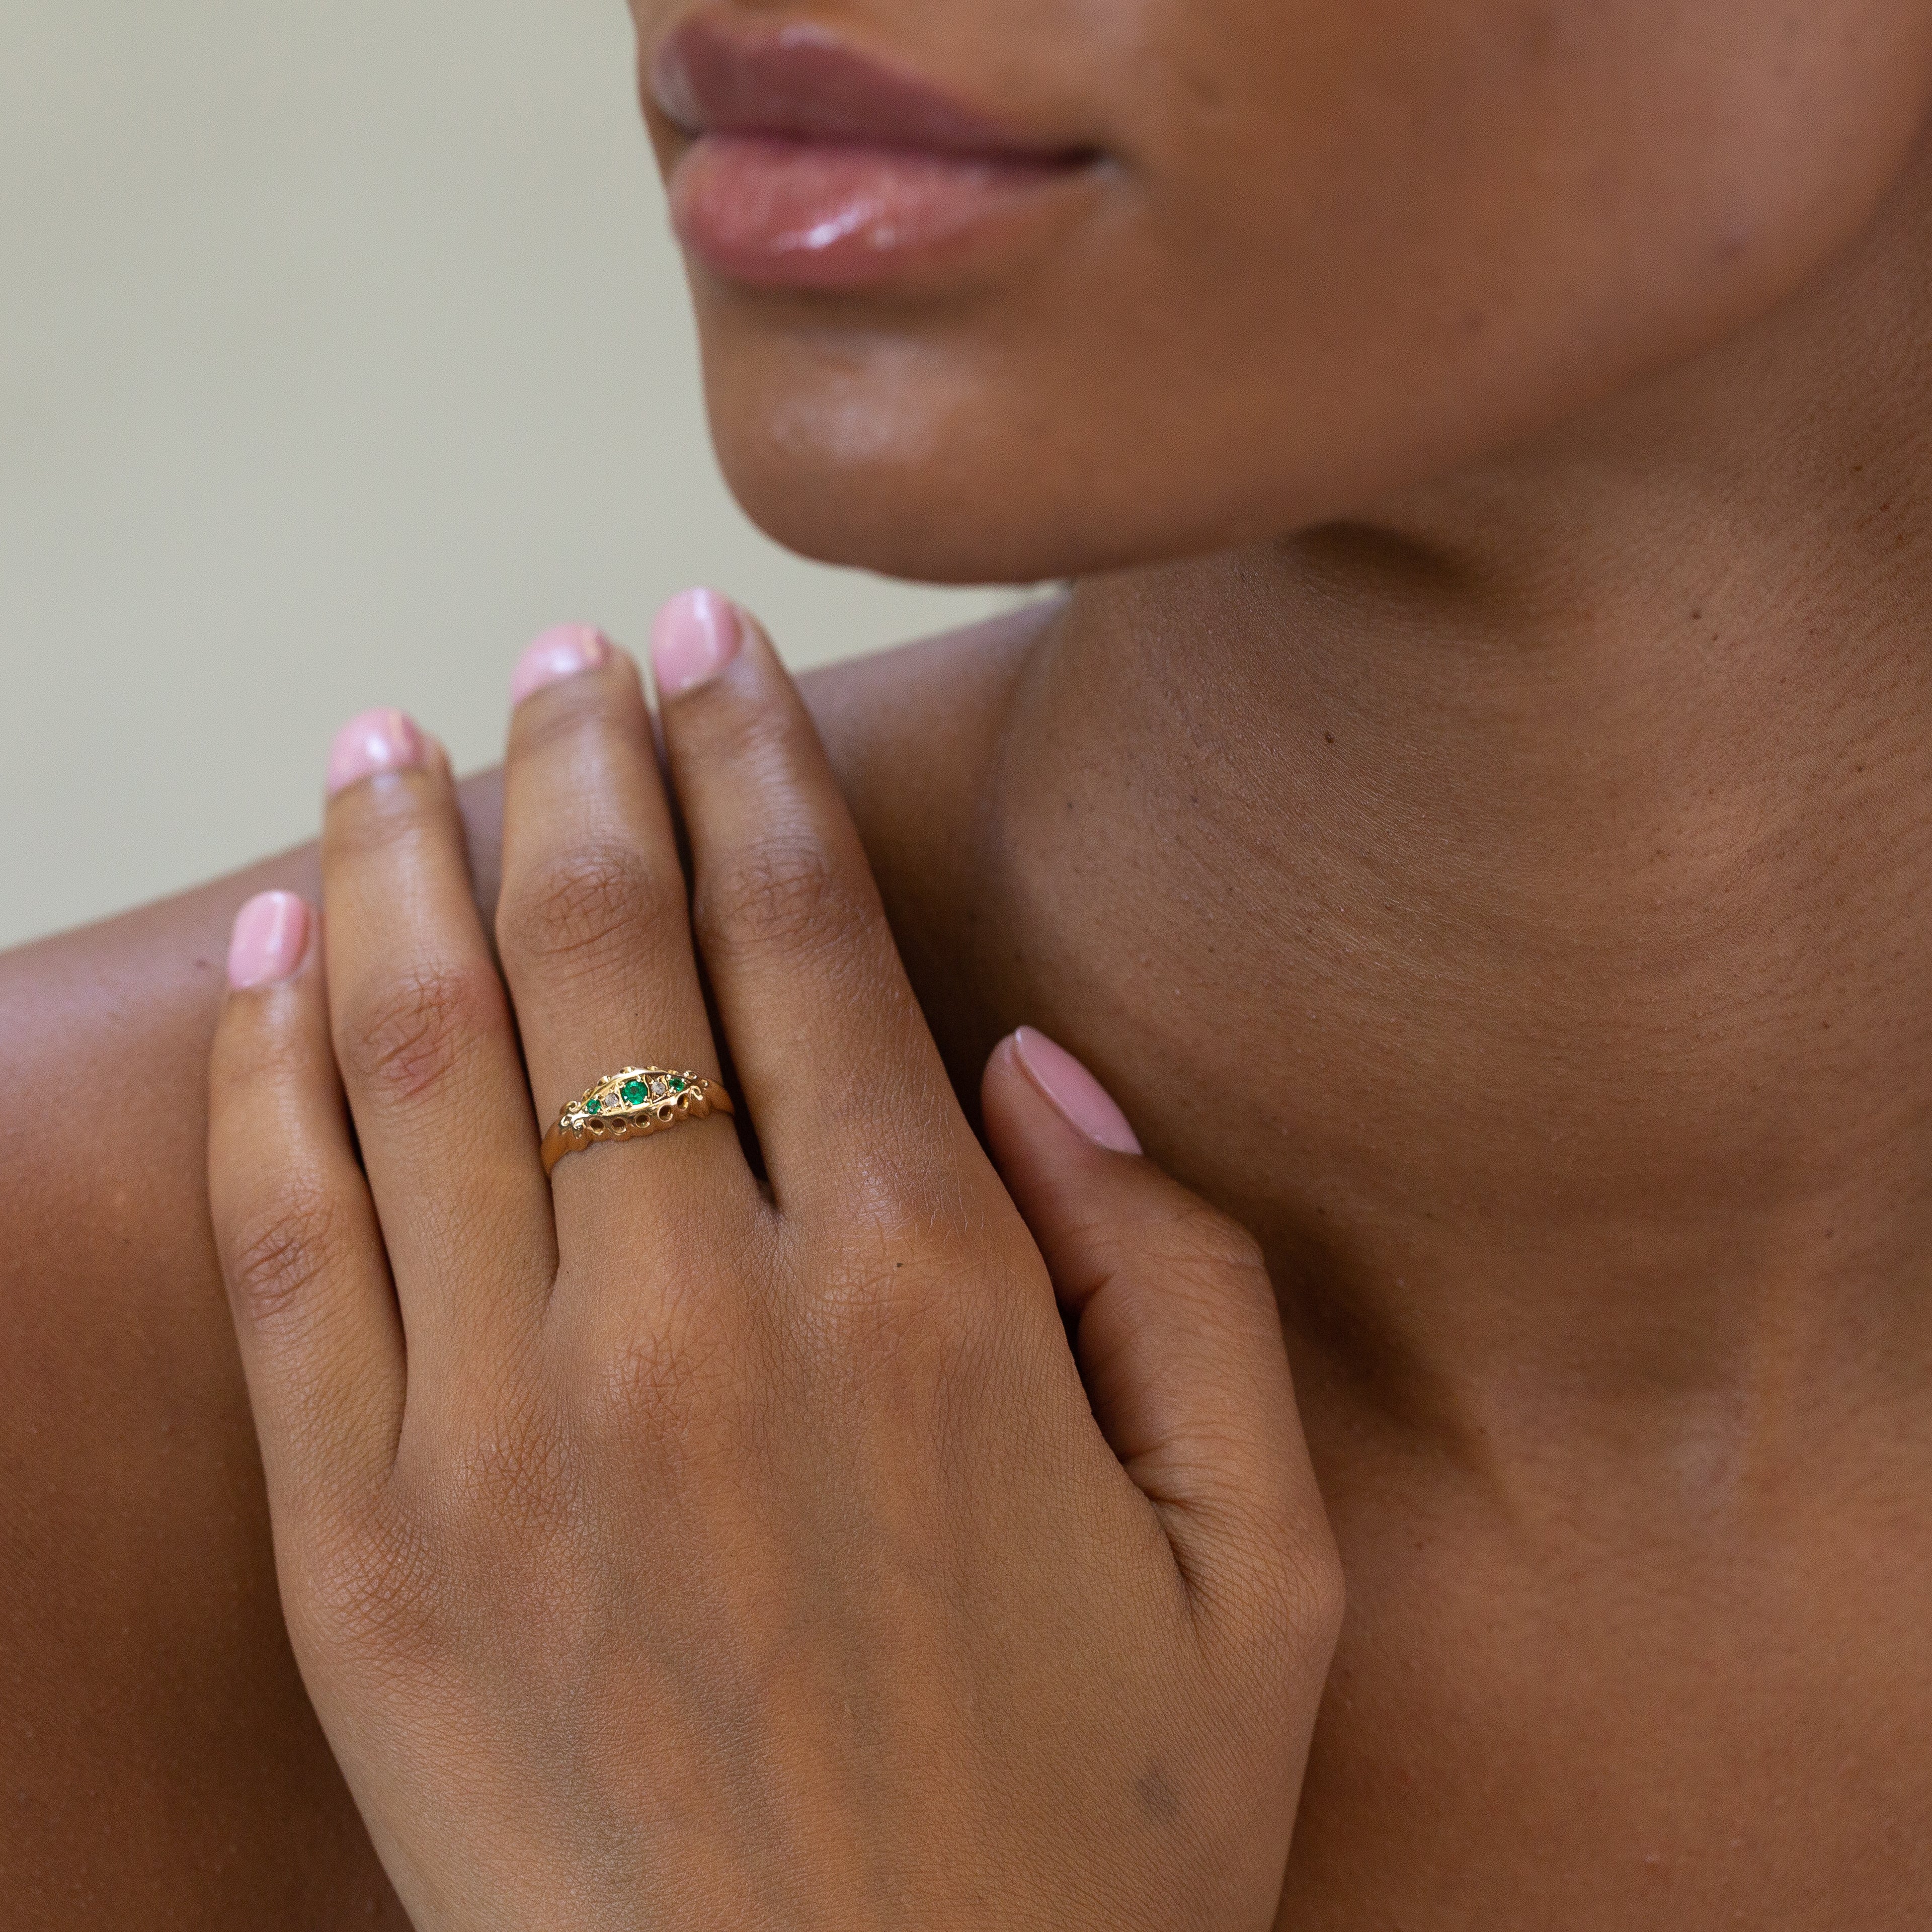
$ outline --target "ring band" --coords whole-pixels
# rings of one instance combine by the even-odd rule
[[[544,1136],[540,1152],[547,1176],[565,1155],[601,1142],[645,1137],[718,1112],[730,1115],[734,1109],[722,1085],[692,1071],[630,1066],[606,1076],[562,1108],[558,1119]]]

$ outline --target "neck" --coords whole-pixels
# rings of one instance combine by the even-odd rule
[[[1277,545],[1083,584],[1036,654],[1009,726],[991,857],[1004,930],[1028,934],[1028,957],[992,975],[1096,1063],[1162,1159],[1263,1234],[1301,1346],[1377,1399],[1474,1439],[1564,1402],[1741,1402],[1791,1413],[1879,1375],[1922,1374],[1930,1348],[1918,1279],[1932,1230],[1932,504],[1924,446],[1932,422],[1932,248],[1905,194],[1851,259],[1756,330],[1548,441],[1364,518]]]

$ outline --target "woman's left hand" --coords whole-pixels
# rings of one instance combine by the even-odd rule
[[[758,630],[722,598],[688,593],[660,620],[657,657],[668,762],[692,856],[689,898],[636,672],[592,633],[555,633],[524,665],[506,766],[500,971],[475,910],[447,761],[396,714],[371,716],[338,743],[323,844],[326,926],[279,895],[244,909],[214,1058],[211,1166],[215,1220],[262,1444],[288,1626],[312,1697],[394,1882],[419,1928],[611,1927],[1264,1928],[1272,1922],[1308,1738],[1340,1614],[1340,1573],[1304,1448],[1269,1282],[1250,1240],[1154,1168],[1091,1077],[1036,1035],[1004,1042],[987,1070],[983,1114],[1004,1186],[964,1118],[901,968],[860,843],[800,700]],[[770,1187],[722,1114],[565,1156],[547,1182],[538,1141],[564,1102],[628,1061],[719,1074],[692,928]]]

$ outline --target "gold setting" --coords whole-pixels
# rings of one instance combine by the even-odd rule
[[[721,1085],[689,1070],[652,1066],[627,1066],[601,1079],[562,1108],[557,1121],[544,1136],[542,1151],[547,1174],[564,1155],[601,1142],[645,1137],[718,1112],[730,1115],[734,1109]]]

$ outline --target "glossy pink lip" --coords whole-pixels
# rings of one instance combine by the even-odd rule
[[[674,166],[670,186],[674,223],[683,243],[717,274],[750,285],[824,290],[856,289],[945,262],[1022,223],[1046,190],[1082,171],[1091,154],[1029,138],[917,78],[863,55],[821,28],[800,23],[748,34],[701,14],[688,18],[664,41],[651,67],[652,93],[661,112],[693,141]]]

